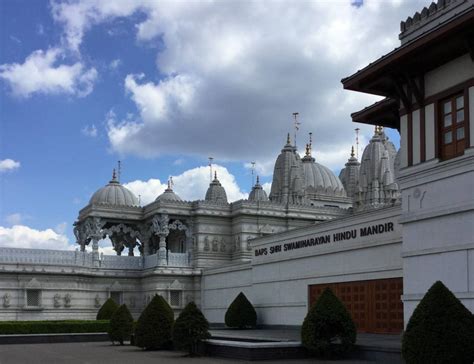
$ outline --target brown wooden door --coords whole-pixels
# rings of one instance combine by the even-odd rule
[[[328,286],[344,304],[350,313],[354,321],[359,332],[376,333],[400,333],[403,329],[403,304],[401,300],[401,296],[403,292],[403,282],[402,278],[394,278],[390,279],[385,279],[347,282],[312,285],[309,286],[309,301],[310,305],[314,304],[319,296],[327,286]]]

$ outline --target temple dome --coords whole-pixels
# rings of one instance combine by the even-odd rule
[[[251,201],[269,201],[269,199],[266,193],[263,189],[259,182],[259,178],[257,175],[257,181],[251,192],[250,192],[248,200]]]
[[[310,143],[306,145],[306,153],[302,160],[306,196],[310,198],[314,195],[322,195],[332,197],[346,197],[346,193],[343,185],[340,179],[328,168],[320,164],[315,162],[315,158],[312,157],[311,152],[312,144],[310,140]]]
[[[308,155],[302,158],[306,190],[307,193],[311,194],[311,193],[329,196],[346,197],[346,193],[343,185],[339,178],[328,168],[320,164],[315,162],[315,159]]]
[[[92,196],[88,204],[104,205],[117,206],[139,206],[139,202],[136,196],[129,190],[120,184],[116,177],[114,169],[112,180],[105,186],[96,191]]]
[[[163,193],[156,198],[156,201],[182,201],[182,199],[175,193],[171,187],[171,181],[169,181],[168,184],[168,186]]]
[[[220,182],[217,178],[217,173],[215,172],[214,180],[211,182],[205,196],[205,201],[210,201],[222,203],[227,203],[227,197],[225,189],[222,186]]]
[[[304,173],[301,159],[296,150],[296,147],[291,144],[289,135],[288,133],[287,141],[276,160],[274,168],[273,177],[269,199],[273,202],[280,203],[292,203],[296,204],[304,202],[304,191],[305,187],[304,182]]]
[[[396,182],[396,166],[395,161],[397,158],[397,152],[395,146],[388,139],[381,127],[376,127],[374,135],[364,150],[361,163],[360,170],[358,192],[356,203],[356,208],[375,207],[389,205],[398,201],[400,197],[399,188]]]

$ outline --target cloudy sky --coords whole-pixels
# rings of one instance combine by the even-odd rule
[[[309,132],[313,133],[314,156],[337,173],[346,161],[354,138],[354,127],[360,127],[362,144],[371,137],[372,127],[351,124],[350,113],[374,102],[378,98],[343,90],[340,80],[398,46],[399,22],[426,5],[426,1],[405,0],[245,1],[184,1],[120,0],[54,1],[2,0],[0,4],[0,246],[36,247],[68,249],[73,242],[72,225],[79,209],[86,205],[92,193],[107,183],[118,160],[122,161],[122,181],[147,203],[161,193],[169,176],[174,176],[175,190],[184,199],[202,199],[209,181],[208,156],[214,158],[219,177],[232,201],[245,198],[251,187],[250,161],[255,161],[258,173],[268,189],[275,159],[286,139],[287,131],[293,134],[292,113],[298,111],[301,125],[296,141],[301,152]],[[397,144],[397,132],[388,133]]]

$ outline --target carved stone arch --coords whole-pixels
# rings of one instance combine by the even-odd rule
[[[25,284],[25,289],[41,289],[42,287],[41,283],[35,278],[32,278],[30,281]]]

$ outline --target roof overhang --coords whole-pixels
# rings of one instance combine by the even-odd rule
[[[469,52],[474,61],[474,7],[470,7],[448,22],[440,25],[426,34],[419,37],[387,54],[356,73],[341,80],[345,89],[396,98],[399,92],[396,85],[406,79],[421,75]]]
[[[400,130],[399,108],[399,104],[396,99],[386,98],[374,104],[359,111],[355,112],[351,114],[352,120],[354,122],[373,125],[378,125],[395,129]]]

